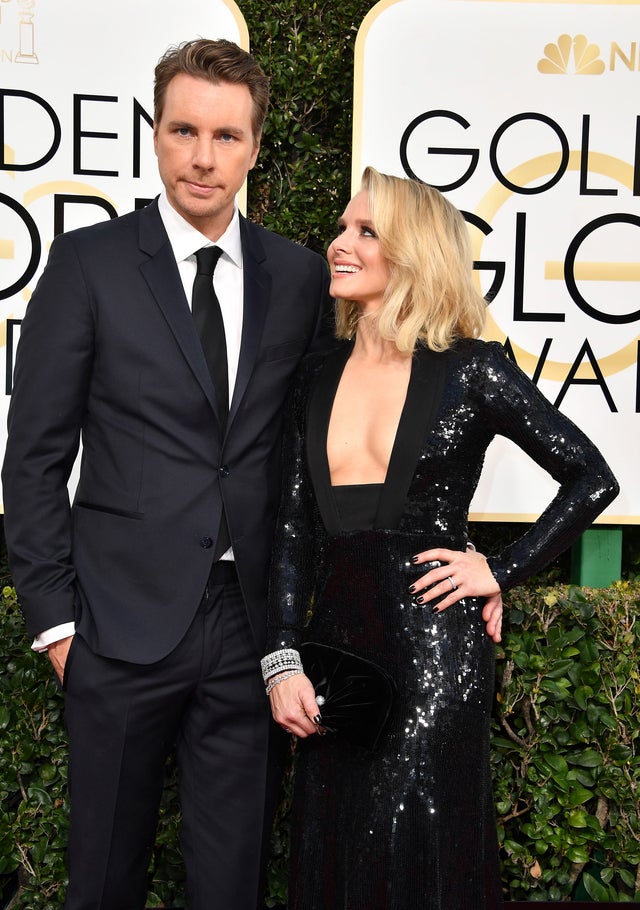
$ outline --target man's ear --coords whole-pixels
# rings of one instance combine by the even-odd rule
[[[254,148],[253,153],[249,167],[249,170],[253,169],[256,163],[260,148],[261,134],[260,135],[254,144]]]

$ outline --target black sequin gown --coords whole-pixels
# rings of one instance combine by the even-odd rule
[[[326,455],[326,434],[334,395],[351,348],[348,344],[324,359],[314,356],[304,364],[292,396],[284,448],[285,480],[271,583],[268,650],[298,646],[303,639],[325,642],[362,655],[385,667],[396,681],[397,695],[388,729],[374,755],[336,738],[314,736],[298,744],[292,830],[289,910],[488,910],[502,905],[489,760],[489,728],[494,686],[494,650],[481,617],[482,599],[467,599],[438,615],[416,603],[407,589],[425,570],[412,565],[410,556],[431,547],[466,548],[468,507],[479,477],[486,448],[496,433],[512,439],[560,483],[558,494],[542,516],[519,540],[488,561],[503,591],[544,566],[570,544],[617,494],[617,483],[597,450],[569,420],[554,409],[495,343],[465,340],[444,355],[422,350],[414,357],[410,382],[386,478],[380,490],[367,491],[353,531],[351,509],[332,491]]]

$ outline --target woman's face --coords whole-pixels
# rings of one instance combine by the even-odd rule
[[[382,303],[383,295],[389,280],[389,266],[381,251],[379,241],[371,220],[367,191],[360,191],[351,199],[339,221],[339,230],[338,235],[329,246],[327,254],[331,272],[330,294],[334,297],[352,301],[362,304],[363,310],[377,309]]]

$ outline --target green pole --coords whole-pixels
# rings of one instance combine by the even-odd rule
[[[571,584],[589,587],[606,587],[621,577],[622,553],[622,528],[593,528],[586,531],[572,547],[571,556]]]

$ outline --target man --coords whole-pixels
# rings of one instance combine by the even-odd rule
[[[328,281],[322,258],[248,222],[237,213],[235,197],[257,157],[268,100],[267,80],[255,60],[231,42],[198,40],[170,50],[156,67],[154,141],[164,193],[145,210],[58,237],[23,321],[9,419],[9,438],[3,471],[7,539],[13,576],[35,649],[46,650],[63,686],[70,745],[71,816],[67,910],[140,910],[145,903],[147,865],[153,848],[166,754],[177,741],[188,905],[191,910],[256,910],[266,777],[267,703],[259,672],[265,632],[266,573],[278,497],[281,414],[290,379],[303,353],[323,342]],[[81,437],[83,446],[79,485],[70,509],[66,487]],[[202,266],[197,250],[214,244],[222,251],[217,263]],[[225,328],[198,337],[214,307]],[[226,368],[216,374],[221,355],[214,352],[216,338],[226,337]]]

